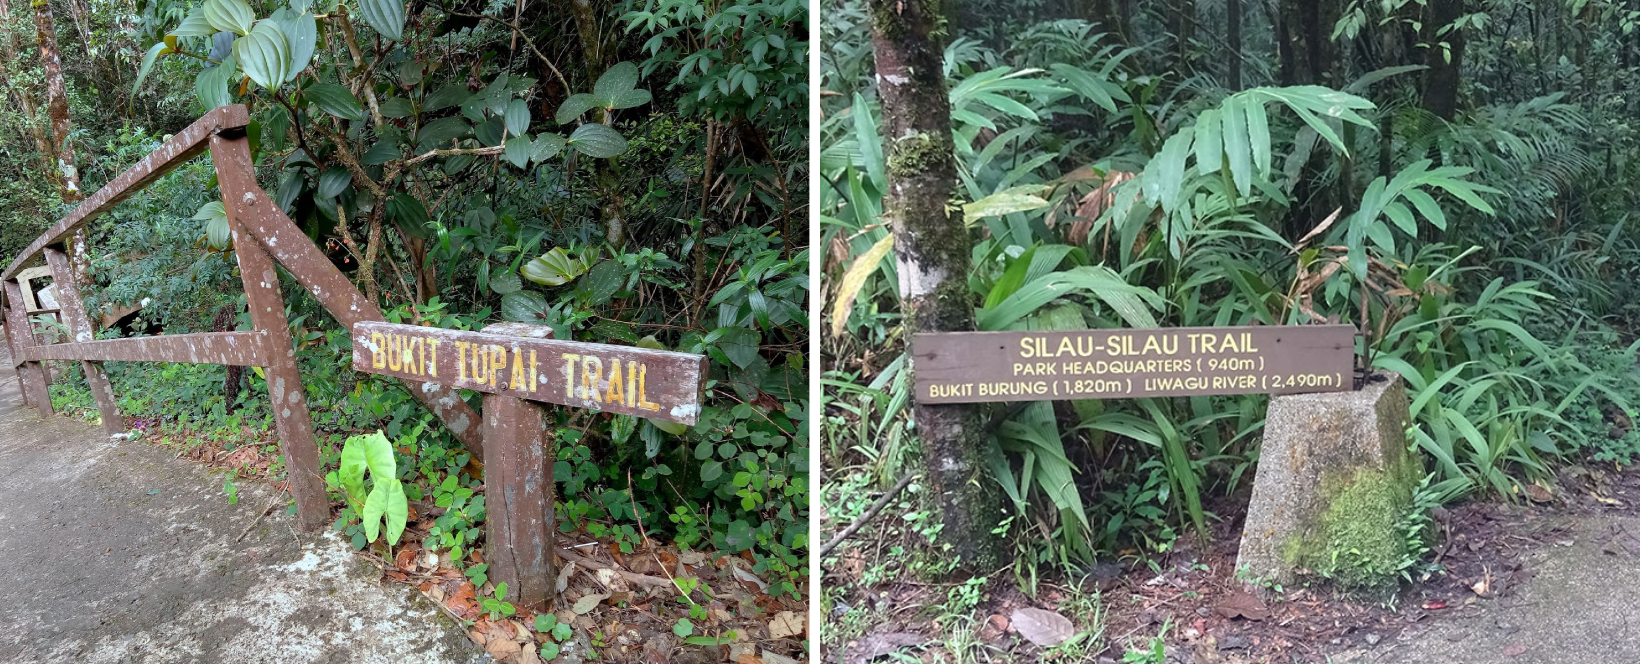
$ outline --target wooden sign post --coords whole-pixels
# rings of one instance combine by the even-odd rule
[[[1354,327],[1347,325],[1318,325],[1092,330],[935,333],[913,335],[917,401],[925,404],[1155,397],[1261,393],[1282,394],[1353,390]]]
[[[707,369],[705,356],[616,345],[553,340],[551,327],[521,323],[500,323],[472,332],[380,322],[361,322],[353,325],[353,369],[418,381],[426,385],[468,389],[485,393],[482,416],[488,516],[486,522],[488,575],[507,584],[517,604],[541,608],[554,594],[553,542],[554,514],[553,442],[546,434],[545,411],[533,401],[560,404],[693,425],[700,414]]]

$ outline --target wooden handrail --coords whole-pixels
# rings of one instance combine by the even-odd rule
[[[10,279],[45,248],[63,242],[80,227],[104,214],[115,205],[155,180],[208,149],[210,137],[225,131],[241,129],[249,123],[248,111],[244,105],[228,105],[210,111],[105,185],[29,245],[0,275],[0,279]]]

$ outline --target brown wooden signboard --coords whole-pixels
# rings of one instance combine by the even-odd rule
[[[553,534],[554,530],[554,445],[543,408],[534,402],[547,402],[693,425],[699,417],[707,369],[705,356],[635,347],[553,340],[551,327],[519,323],[498,323],[475,332],[365,321],[353,324],[354,370],[389,375],[434,387],[466,388],[484,393],[483,445],[486,462],[485,481],[491,489],[487,526],[487,555],[491,578],[514,589],[515,603],[543,608],[554,594]]]
[[[922,404],[1125,398],[1263,393],[1280,394],[1353,390],[1354,327],[1349,325],[1317,325],[1093,330],[933,333],[913,335],[917,400]]]
[[[354,370],[530,400],[573,406],[691,425],[698,420],[707,370],[705,356],[617,345],[567,341],[366,321],[353,325]]]

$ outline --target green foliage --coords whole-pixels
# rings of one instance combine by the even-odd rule
[[[974,234],[973,266],[966,279],[979,330],[1350,322],[1369,332],[1359,350],[1370,367],[1402,376],[1413,399],[1412,444],[1434,472],[1419,500],[1445,501],[1477,490],[1513,498],[1559,461],[1632,459],[1633,347],[1621,343],[1639,318],[1617,312],[1640,253],[1628,233],[1627,193],[1603,184],[1591,128],[1600,123],[1619,138],[1605,165],[1630,172],[1633,133],[1596,94],[1520,92],[1491,101],[1492,87],[1449,122],[1422,109],[1407,83],[1425,66],[1337,64],[1333,86],[1275,86],[1273,73],[1250,58],[1247,88],[1224,91],[1204,73],[1182,81],[1152,74],[1177,69],[1171,52],[1067,20],[1047,20],[1051,7],[1008,7],[1008,21],[972,7],[958,13],[944,55],[958,173],[955,199]],[[1000,454],[989,465],[1016,512],[1001,528],[1018,548],[1021,579],[1045,564],[1068,572],[1124,548],[1166,551],[1186,526],[1201,533],[1217,518],[1206,506],[1245,487],[1257,457],[1264,396],[1078,402],[985,407]],[[881,221],[887,183],[865,4],[838,0],[822,11],[825,75],[820,153],[822,238],[837,252],[825,271],[836,283],[826,352],[842,368],[827,374],[824,460],[888,486],[917,458],[895,264],[881,248],[891,240]],[[1390,577],[1406,578],[1423,549],[1397,546],[1397,554],[1367,566]],[[1492,67],[1517,56],[1493,43],[1478,62],[1491,84],[1510,77]]]
[[[360,517],[366,540],[373,543],[383,531],[384,525],[388,545],[395,545],[406,527],[408,504],[403,485],[399,479],[395,463],[395,452],[382,433],[378,431],[372,434],[349,437],[344,444],[338,469],[326,476],[327,483],[341,491],[349,506]],[[364,477],[368,469],[372,486],[367,494],[364,488]]]

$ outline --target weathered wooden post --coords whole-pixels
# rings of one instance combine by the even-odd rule
[[[3,281],[8,305],[6,309],[8,334],[11,340],[14,362],[26,403],[37,408],[45,418],[55,414],[49,396],[43,365],[37,361],[24,361],[22,357],[27,350],[37,345],[31,325],[28,320],[20,284],[14,278]]]
[[[294,341],[290,335],[275,262],[251,237],[244,227],[246,211],[272,202],[254,194],[260,191],[255,180],[246,138],[242,135],[232,138],[218,134],[210,137],[210,147],[231,229],[250,316],[256,330],[266,337],[267,354],[261,364],[265,373],[275,421],[285,459],[291,492],[296,502],[299,528],[310,533],[320,530],[330,521],[329,503],[325,490],[309,411],[295,355]]]
[[[71,267],[68,255],[56,249],[47,247],[43,251],[54,280],[61,319],[67,327],[74,343],[84,343],[95,340],[94,332]],[[122,433],[125,428],[113,394],[110,381],[100,361],[80,360],[89,387],[98,406],[104,429],[110,435]]]
[[[506,322],[471,332],[379,322],[361,322],[353,325],[353,369],[423,382],[429,389],[464,388],[484,393],[483,428],[488,503],[487,552],[490,578],[507,584],[516,604],[541,608],[554,594],[553,536],[554,514],[553,442],[547,434],[544,410],[533,402],[553,403],[693,425],[698,419],[707,372],[705,356],[606,344],[552,340],[550,327]]]

